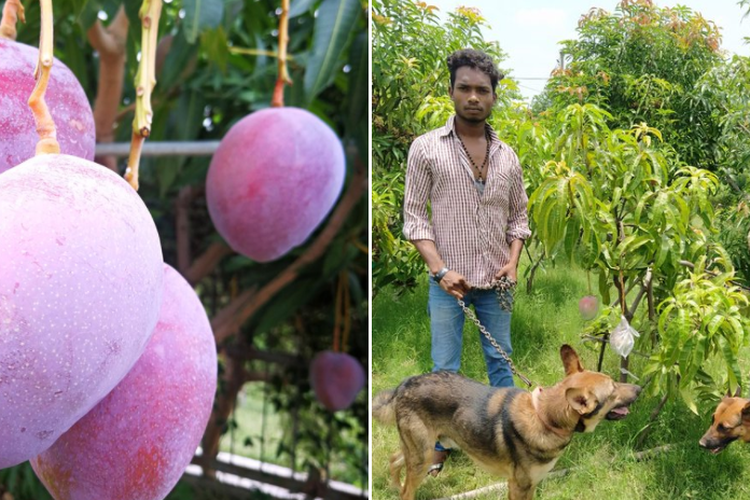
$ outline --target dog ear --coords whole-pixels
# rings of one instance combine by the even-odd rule
[[[561,346],[560,355],[563,362],[564,367],[566,376],[571,375],[575,373],[584,371],[578,356],[576,352],[570,345],[565,344]]]
[[[567,388],[565,395],[567,400],[571,407],[577,411],[580,415],[584,415],[593,411],[596,407],[598,403],[595,397],[587,388],[575,387]]]
[[[743,408],[742,411],[742,421],[746,423],[750,421],[750,402],[747,402]]]

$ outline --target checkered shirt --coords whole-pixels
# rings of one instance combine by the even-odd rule
[[[487,125],[491,137],[490,158],[485,189],[481,197],[475,186],[471,164],[454,130],[455,115],[450,117],[445,126],[418,137],[411,146],[408,157],[405,187],[403,235],[411,241],[425,239],[434,241],[438,252],[448,268],[461,274],[474,286],[488,286],[498,270],[510,261],[510,242],[516,239],[526,240],[531,234],[528,225],[527,206],[528,198],[523,185],[522,170],[517,156],[511,147],[499,140],[496,133]],[[428,200],[430,204],[431,218],[428,212]]]

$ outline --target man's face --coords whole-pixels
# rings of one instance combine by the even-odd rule
[[[490,115],[496,96],[492,88],[490,77],[479,69],[463,66],[457,70],[454,86],[448,90],[454,104],[456,114],[461,118],[469,122],[477,123],[484,122]]]

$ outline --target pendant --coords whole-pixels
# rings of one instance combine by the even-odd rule
[[[483,195],[485,184],[480,178],[479,180],[475,180],[474,183],[475,187],[479,193],[480,196]]]

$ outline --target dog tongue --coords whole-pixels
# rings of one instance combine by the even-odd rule
[[[623,417],[627,416],[629,413],[629,409],[626,407],[619,407],[621,408],[616,408],[610,411],[610,413],[612,413],[618,416]]]

